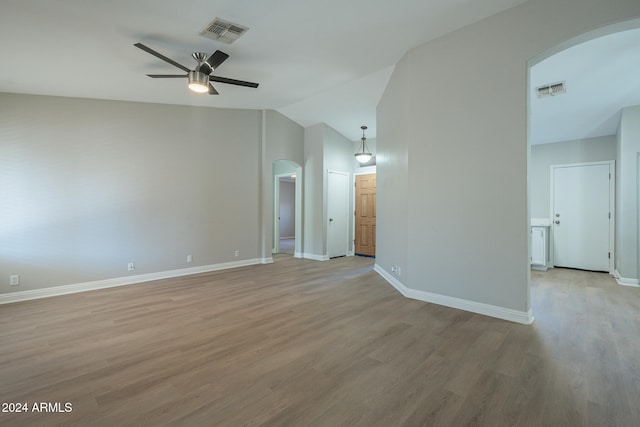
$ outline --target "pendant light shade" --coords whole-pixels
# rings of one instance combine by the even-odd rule
[[[360,163],[366,163],[372,158],[372,153],[368,149],[366,145],[366,138],[364,133],[368,126],[361,126],[363,134],[361,140],[362,141],[360,150],[354,154],[356,160]]]

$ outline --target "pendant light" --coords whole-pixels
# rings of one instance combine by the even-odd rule
[[[372,157],[372,153],[369,152],[367,147],[366,144],[366,138],[364,133],[367,128],[368,127],[363,125],[361,127],[363,134],[361,140],[362,141],[361,145],[361,149],[357,152],[354,155],[357,161],[361,163],[365,163],[369,161]]]

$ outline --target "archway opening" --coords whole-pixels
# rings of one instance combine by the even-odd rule
[[[635,159],[629,160],[622,147],[620,132],[622,112],[630,106],[640,106],[640,78],[637,73],[640,63],[637,47],[640,43],[640,20],[634,19],[588,32],[559,44],[530,60],[528,64],[528,159],[528,209],[531,225],[547,227],[546,255],[541,269],[554,267],[554,227],[565,225],[553,211],[551,166],[556,165],[589,164],[595,162],[611,162],[616,165],[611,179],[618,183],[625,182],[633,188],[625,198],[617,184],[612,197],[617,201],[610,212],[614,231],[604,255],[611,257],[610,271],[620,282],[616,268],[619,256],[632,259],[630,270],[634,272],[636,282],[640,257],[638,249],[640,222],[638,212],[638,169]],[[636,165],[631,175],[620,175],[619,164],[624,162]],[[635,241],[630,252],[620,243],[631,235]],[[530,255],[536,258],[534,251],[537,242],[530,242]],[[627,204],[633,208],[625,209],[619,204],[627,199],[633,199]],[[633,230],[632,234],[625,231],[625,227]],[[620,222],[623,209],[626,216]],[[633,211],[631,220],[625,218]],[[632,225],[625,226],[625,220]]]
[[[272,253],[292,255],[302,259],[302,167],[293,161],[287,160],[275,160],[272,169],[273,181],[273,212]]]

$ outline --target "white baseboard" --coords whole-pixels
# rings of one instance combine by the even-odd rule
[[[531,311],[525,312],[501,307],[437,294],[427,292],[408,288],[403,284],[394,276],[389,273],[377,264],[374,264],[374,270],[395,288],[405,297],[422,301],[436,304],[480,314],[523,324],[532,324],[534,320]]]
[[[272,257],[268,257],[266,258],[262,258],[260,263],[263,264],[269,264],[274,262],[273,258]]]
[[[329,259],[328,255],[319,255],[307,253],[303,253],[302,256],[304,258],[319,261],[328,261]]]
[[[294,258],[304,258],[304,254],[300,252],[294,252]]]
[[[57,286],[47,288],[0,294],[0,304],[5,304],[23,301],[50,297],[68,294],[129,285],[163,279],[228,269],[260,264],[265,264],[269,259],[273,262],[272,258],[265,259],[250,259],[203,266],[193,267],[167,271],[100,280],[88,282]]]
[[[622,277],[619,273],[617,269],[615,270],[614,271],[614,276],[618,284],[623,286],[640,287],[640,280],[636,279]]]
[[[548,269],[549,268],[545,265],[532,264],[531,267],[530,265],[531,270],[543,271],[547,271]]]
[[[281,240],[286,239],[295,239],[295,236],[289,236],[287,237],[282,237],[278,238]]]

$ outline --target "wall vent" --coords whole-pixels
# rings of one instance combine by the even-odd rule
[[[550,97],[561,94],[566,93],[566,82],[562,81],[564,82],[559,82],[542,86],[537,87],[536,90],[538,98]]]
[[[227,21],[217,17],[207,25],[199,34],[200,35],[207,38],[220,41],[229,44],[233,43],[235,41],[246,32],[250,28]]]

